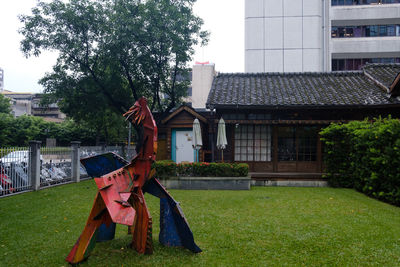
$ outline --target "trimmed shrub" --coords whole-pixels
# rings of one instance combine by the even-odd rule
[[[191,177],[240,177],[247,176],[249,168],[247,164],[243,163],[238,164],[236,163],[209,163],[205,162],[193,163],[181,163],[177,164],[172,161],[158,161],[153,164],[153,166],[156,170],[157,177],[165,178],[170,177],[182,176]]]
[[[158,177],[164,177],[173,176],[175,175],[177,166],[176,165],[173,161],[169,160],[163,160],[161,161],[157,161],[153,163],[153,168],[155,168]]]
[[[333,124],[321,131],[321,139],[324,143],[325,152],[324,158],[326,166],[326,177],[330,185],[336,187],[347,187],[354,188],[370,196],[395,205],[400,206],[400,121],[389,117],[385,119],[378,118],[372,122],[366,120],[362,121],[356,121],[345,124]]]

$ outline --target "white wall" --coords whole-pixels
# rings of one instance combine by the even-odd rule
[[[205,108],[206,101],[215,75],[215,64],[197,64],[193,66],[192,73],[192,108]]]
[[[18,117],[24,115],[31,115],[31,101],[27,100],[15,100],[12,106],[11,105],[13,115],[16,117]]]
[[[322,71],[322,45],[323,41],[322,28],[322,0],[245,0],[245,72],[289,72],[318,71]],[[312,59],[306,58],[312,55]]]
[[[371,20],[374,25],[381,24],[400,24],[400,4],[388,4],[386,5],[371,5],[349,6],[335,6],[330,9],[330,17],[333,26],[350,26],[367,25],[371,25]]]
[[[331,39],[331,54],[348,54],[348,56],[344,55],[345,56],[339,58],[360,58],[356,54],[368,53],[370,57],[374,58],[383,53],[392,53],[394,57],[400,57],[400,37],[366,37],[364,38],[335,38]]]

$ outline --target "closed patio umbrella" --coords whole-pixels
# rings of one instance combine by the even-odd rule
[[[217,148],[222,150],[222,163],[223,161],[223,150],[226,148],[227,142],[226,134],[225,123],[222,117],[219,121],[218,126],[217,144]]]
[[[196,118],[193,123],[193,134],[192,145],[195,150],[196,160],[195,158],[196,163],[198,161],[197,156],[197,151],[201,149],[202,145],[202,137],[200,123],[198,119]]]

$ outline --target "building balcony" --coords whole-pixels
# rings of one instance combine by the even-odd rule
[[[332,54],[332,58],[368,58],[391,57],[399,57],[400,37],[396,36],[397,37],[375,37],[353,38],[336,38],[330,40],[330,51]]]
[[[380,5],[374,5],[334,6],[330,8],[330,12],[331,26],[352,26],[378,24],[400,24],[400,4],[382,4]]]

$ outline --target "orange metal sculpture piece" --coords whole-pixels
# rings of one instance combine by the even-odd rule
[[[152,239],[152,219],[147,208],[142,189],[145,184],[155,174],[151,170],[151,165],[154,161],[157,148],[157,127],[149,109],[148,110],[146,98],[141,98],[123,115],[137,127],[141,129],[143,138],[142,145],[137,154],[128,165],[94,179],[98,188],[98,192],[96,197],[86,225],[81,235],[69,254],[66,259],[70,264],[78,263],[85,259],[93,248],[95,244],[100,225],[104,224],[108,227],[113,223],[117,223],[129,226],[130,231],[133,237],[132,246],[138,253],[150,254],[153,252]]]

